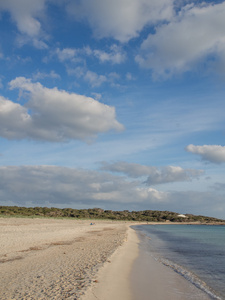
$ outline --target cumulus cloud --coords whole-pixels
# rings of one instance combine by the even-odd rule
[[[111,37],[121,42],[126,42],[133,38],[138,36],[141,30],[147,25],[161,21],[170,20],[173,14],[173,0],[117,0],[113,1],[109,0],[87,0],[83,1],[79,1],[79,3],[71,0],[67,7],[68,12],[74,16],[76,20],[83,20],[88,21],[96,37],[100,38]]]
[[[203,170],[188,169],[184,169],[180,167],[174,166],[167,166],[159,168],[159,167],[141,165],[139,164],[123,162],[118,162],[110,164],[103,161],[101,169],[104,170],[114,172],[122,173],[134,178],[142,177],[143,176],[147,176],[146,184],[151,185],[167,183],[173,182],[188,181],[192,180],[194,178],[198,177],[203,174]]]
[[[100,50],[93,50],[92,52],[102,63],[106,62],[110,62],[113,64],[119,64],[125,61],[126,57],[125,53],[121,50],[121,48],[114,44],[110,47],[110,51],[108,52]]]
[[[45,10],[45,0],[41,0],[37,1],[33,0],[24,0],[20,1],[8,0],[0,0],[0,11],[5,11],[9,12],[12,19],[16,24],[19,31],[23,36],[20,37],[20,43],[25,43],[28,38],[33,40],[33,44],[38,48],[45,48],[46,44],[42,41],[41,42],[39,38],[42,32],[40,18],[43,14]]]
[[[98,87],[102,85],[103,83],[107,81],[107,79],[105,75],[99,75],[96,73],[92,71],[88,70],[84,76],[84,80],[88,82],[92,87]]]
[[[61,50],[62,49],[57,48],[55,51],[56,54],[60,61],[63,62],[68,60],[72,60],[76,55],[78,51],[76,49],[72,48],[65,48]]]
[[[202,159],[213,163],[220,163],[225,162],[225,146],[217,145],[210,145],[196,146],[192,144],[190,144],[184,149],[187,149],[185,150],[194,154],[200,155]]]
[[[193,4],[186,5],[171,21],[156,28],[156,32],[154,34],[150,34],[141,46],[141,53],[136,57],[136,61],[143,67],[152,69],[155,76],[169,76],[172,74],[186,71],[193,67],[193,64],[202,62],[205,59],[210,59],[210,55],[213,59],[225,59],[225,44],[223,28],[225,27],[225,2],[217,4],[203,4],[196,6]]]
[[[143,188],[139,187],[137,182],[132,182],[128,181],[123,177],[101,172],[71,168],[52,166],[7,166],[5,167],[0,167],[0,193],[1,199],[5,199],[5,201],[15,201],[21,205],[22,203],[31,202],[36,205],[40,205],[46,202],[62,204],[65,203],[72,206],[80,203],[93,206],[97,203],[108,203],[108,205],[115,203],[123,204],[130,203],[140,203],[144,202],[149,203],[161,202],[166,201],[167,193],[158,191],[150,188]]]
[[[103,104],[89,97],[73,93],[69,93],[63,90],[58,90],[57,88],[49,89],[43,86],[39,83],[32,83],[31,80],[23,77],[19,77],[9,83],[11,89],[19,88],[22,93],[26,93],[26,97],[30,97],[28,101],[24,106],[18,103],[15,103],[3,97],[0,98],[0,136],[10,139],[23,139],[25,138],[58,142],[72,139],[87,140],[94,137],[99,133],[113,129],[122,131],[123,127],[116,119],[114,107]]]

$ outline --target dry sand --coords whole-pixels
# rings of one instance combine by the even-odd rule
[[[203,293],[176,273],[152,258],[150,254],[139,246],[139,240],[135,231],[128,226],[132,223],[125,222],[101,221],[94,221],[96,225],[90,226],[91,221],[15,218],[0,218],[0,296],[0,300],[19,299],[54,299],[61,300],[66,299],[97,300],[164,300],[209,299],[207,295]]]
[[[95,279],[96,274],[99,268],[107,261],[110,256],[126,238],[127,230],[127,224],[118,222],[95,221],[95,225],[91,226],[89,221],[60,220],[52,219],[5,218],[0,218],[0,299],[36,299],[79,299],[86,289]]]

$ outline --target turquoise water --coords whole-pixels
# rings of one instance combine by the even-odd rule
[[[212,299],[225,299],[225,226],[197,225],[142,225],[140,226],[134,226],[135,230],[140,233],[141,238],[147,245],[149,250],[154,257],[183,276],[201,289],[208,293]]]

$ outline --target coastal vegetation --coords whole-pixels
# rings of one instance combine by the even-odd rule
[[[130,221],[157,222],[189,222],[212,223],[225,223],[225,220],[218,219],[216,218],[198,215],[188,214],[183,215],[175,212],[165,211],[150,210],[138,211],[127,211],[129,210],[120,211],[104,210],[100,208],[82,209],[63,208],[63,209],[51,207],[52,208],[44,207],[29,207],[7,206],[0,206],[0,216],[5,216],[38,217],[68,218],[83,219],[94,219]]]

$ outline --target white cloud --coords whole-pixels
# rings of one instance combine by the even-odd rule
[[[0,0],[0,11],[5,11],[9,12],[12,19],[16,24],[19,32],[23,35],[19,37],[19,43],[23,44],[31,39],[35,47],[43,49],[47,46],[44,42],[40,40],[40,37],[43,33],[41,27],[40,19],[45,11],[45,0],[41,0],[37,1],[33,0],[22,0],[18,1],[10,0]]]
[[[63,62],[67,60],[72,60],[76,55],[77,54],[77,50],[73,48],[65,48],[61,50],[58,47],[55,51],[56,54],[61,62]]]
[[[70,75],[74,75],[78,78],[80,78],[87,82],[92,87],[100,87],[102,84],[107,82],[111,84],[115,84],[113,83],[120,78],[118,74],[116,73],[110,73],[105,75],[97,74],[97,73],[87,69],[87,68],[78,66],[80,67],[78,67],[75,68],[67,67],[67,73]]]
[[[154,76],[169,76],[174,73],[184,72],[191,69],[195,63],[200,63],[211,55],[214,59],[225,59],[225,45],[224,32],[223,28],[225,27],[225,1],[224,3],[195,6],[193,4],[185,6],[169,23],[156,27],[156,33],[150,34],[141,46],[141,53],[136,57],[136,61],[144,68],[150,68],[153,70]]]
[[[32,78],[35,80],[45,79],[46,78],[59,79],[61,78],[59,74],[58,74],[53,70],[49,73],[40,72],[38,71],[37,73],[33,74]]]
[[[135,80],[135,78],[129,71],[126,75],[126,78],[128,81]]]
[[[8,0],[1,0],[0,5],[0,9],[3,10],[9,11],[13,20],[15,21],[20,32],[25,33],[30,36],[36,36],[39,34],[41,26],[40,22],[35,18],[40,15],[44,10],[45,6],[45,0],[33,1],[35,0],[24,0],[20,1]]]
[[[173,14],[173,0],[113,0],[115,1],[107,0],[87,0],[78,2],[70,1],[67,8],[68,12],[74,16],[78,20],[87,20],[89,23],[96,37],[100,38],[111,37],[121,42],[126,42],[133,38],[138,36],[142,29],[147,25],[166,20],[170,20]]]
[[[91,98],[73,93],[69,93],[63,90],[58,90],[57,88],[49,89],[43,86],[39,83],[32,83],[31,80],[23,77],[19,77],[10,82],[10,89],[18,88],[23,92],[29,92],[25,96],[30,98],[24,106],[1,97],[0,102],[0,136],[10,139],[21,139],[26,138],[59,142],[60,141],[66,141],[71,139],[86,140],[95,137],[98,133],[107,131],[113,129],[122,131],[123,127],[116,119],[114,107],[107,106]]]
[[[125,61],[126,57],[126,55],[124,51],[118,45],[114,44],[109,47],[109,51],[105,51],[97,49],[91,49],[89,45],[83,48],[66,48],[62,49],[56,48],[55,53],[61,62],[65,62],[65,61],[69,60],[73,62],[78,62],[82,61],[82,57],[86,56],[91,57],[89,56],[95,57],[102,63],[109,62],[113,64],[119,64]]]
[[[114,44],[110,48],[110,52],[106,52],[101,50],[93,50],[93,54],[103,63],[106,62],[110,62],[114,64],[119,64],[125,61],[126,57],[125,53],[121,50],[121,48]]]
[[[99,100],[97,101],[101,100],[102,96],[100,93],[98,93],[92,92],[91,94],[93,95],[94,99]]]
[[[121,79],[120,78],[120,74],[119,74],[115,72],[112,72],[108,74],[109,81],[113,82],[113,81]]]
[[[101,169],[107,171],[123,173],[131,177],[136,178],[144,176],[147,176],[146,184],[151,185],[167,183],[174,182],[186,181],[190,181],[194,178],[198,177],[203,174],[203,170],[188,169],[184,169],[180,167],[176,166],[168,166],[160,167],[148,166],[132,163],[122,162],[118,162],[110,164],[103,161]]]
[[[107,82],[111,84],[115,84],[115,81],[119,79],[120,77],[118,73],[114,72],[109,73],[105,75],[99,74],[87,69],[86,62],[86,57],[96,58],[97,57],[99,61],[103,63],[105,62],[109,62],[113,64],[118,64],[123,62],[126,58],[125,54],[120,47],[114,44],[110,48],[110,52],[106,52],[101,50],[92,50],[89,46],[82,48],[65,48],[61,50],[58,47],[53,54],[57,56],[61,62],[70,62],[70,64],[66,64],[67,73],[70,75],[74,75],[78,78],[82,78],[83,80],[87,82],[93,87],[100,87],[103,83]],[[77,66],[77,63],[80,63],[80,66]]]
[[[48,47],[48,45],[44,42],[41,40],[34,38],[33,41],[33,46],[37,48],[38,49],[47,49]]]
[[[191,144],[186,147],[186,149],[187,151],[192,153],[195,154],[200,155],[203,160],[209,161],[213,163],[220,163],[225,162],[225,146],[217,145],[210,145],[196,146]]]
[[[103,83],[107,81],[107,80],[106,76],[102,75],[98,75],[98,74],[89,70],[88,70],[84,76],[84,80],[90,83],[92,87],[98,87],[102,85]]]
[[[66,69],[68,74],[70,75],[74,75],[78,78],[79,78],[83,77],[86,71],[84,67],[79,66],[79,67],[72,68],[72,67],[67,66],[67,68]]]
[[[26,44],[30,44],[30,43],[36,48],[41,50],[49,48],[48,47],[48,45],[43,41],[38,38],[32,38],[28,36],[22,35],[18,35],[16,39],[16,43],[18,47],[22,47]]]
[[[25,134],[29,136],[29,132],[31,127],[31,122],[32,124],[31,118],[27,111],[27,109],[19,104],[13,102],[0,96],[0,135],[9,139],[18,139],[25,138]]]

